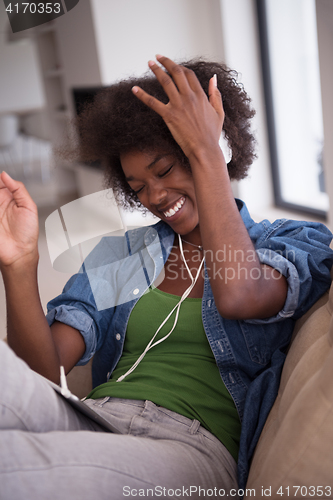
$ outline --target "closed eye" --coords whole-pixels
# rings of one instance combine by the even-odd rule
[[[167,170],[157,176],[162,177],[163,177],[170,172],[173,167],[173,165],[171,165]]]
[[[168,170],[162,171],[164,172],[158,174],[158,177],[161,178],[167,175],[172,169],[174,165],[172,164],[171,166],[166,169]],[[133,190],[136,195],[137,195],[143,190],[144,186],[141,187],[141,188],[137,190]]]

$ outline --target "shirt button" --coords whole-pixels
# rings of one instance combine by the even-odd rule
[[[139,289],[137,287],[135,290],[134,288],[133,294],[136,295],[139,293]]]
[[[119,340],[121,339],[121,336],[118,332],[116,335],[116,339]]]

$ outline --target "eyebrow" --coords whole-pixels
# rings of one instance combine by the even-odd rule
[[[149,164],[145,167],[148,171],[149,170],[154,167],[156,163],[157,163],[162,159],[167,156],[166,154],[163,154],[159,155]],[[126,181],[128,182],[136,179],[132,176],[128,176],[130,177],[126,177]]]

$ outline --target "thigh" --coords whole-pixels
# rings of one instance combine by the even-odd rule
[[[72,499],[89,500],[93,498],[100,500],[120,499],[135,496],[171,498],[176,496],[180,498],[211,496],[215,488],[216,496],[225,488],[227,497],[230,487],[236,487],[223,468],[223,464],[215,463],[203,453],[185,443],[171,440],[93,432],[65,432],[31,433],[20,431],[1,431],[0,436],[0,499],[24,500],[43,500],[47,498],[54,500]]]
[[[5,342],[0,341],[0,429],[14,429],[27,430],[33,432],[45,432],[55,430],[77,430],[81,429],[100,430],[100,427],[76,411],[58,394],[52,389],[45,379],[29,368],[27,364],[14,353]]]

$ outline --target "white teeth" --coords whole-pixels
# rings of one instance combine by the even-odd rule
[[[185,201],[185,198],[181,198],[175,205],[173,208],[169,209],[169,211],[163,213],[165,217],[170,217],[174,215],[183,205]]]

